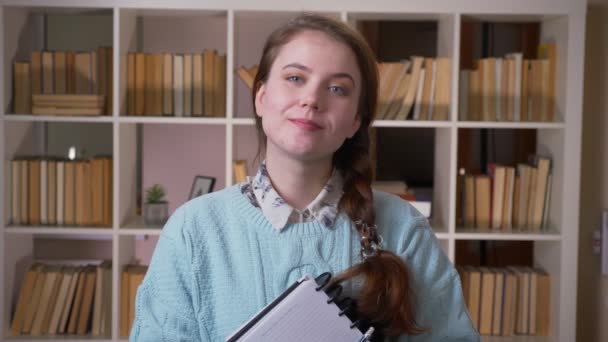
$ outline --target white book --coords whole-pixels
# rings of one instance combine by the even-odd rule
[[[430,93],[428,107],[428,112],[427,116],[428,120],[433,120],[433,116],[434,98],[435,91],[436,71],[436,60],[433,60],[432,65],[431,78]]]
[[[20,225],[20,221],[21,187],[21,181],[20,177],[21,173],[21,165],[22,161],[18,160],[12,160],[11,163],[11,217],[9,221],[12,225]]]
[[[48,224],[48,183],[47,181],[48,177],[47,164],[47,160],[41,160],[40,165],[40,221],[42,225]]]
[[[261,310],[250,320],[243,325],[234,333],[226,339],[228,342],[277,341],[303,342],[314,341],[367,341],[373,332],[373,328],[367,331],[365,335],[357,328],[351,328],[352,321],[345,315],[339,315],[340,309],[334,302],[329,301],[330,297],[324,290],[316,290],[319,285],[310,275],[305,275],[286,290],[276,299]]]
[[[496,58],[495,63],[495,76],[496,83],[494,96],[496,100],[496,121],[502,121],[503,114],[501,112],[503,98],[502,97],[502,64],[503,60],[500,58]]]
[[[420,114],[422,98],[423,88],[425,76],[425,69],[423,68],[421,69],[420,70],[419,79],[415,100],[414,107],[413,120],[419,120],[420,118]]]
[[[470,70],[461,70],[459,77],[459,97],[458,101],[459,105],[459,117],[461,121],[467,121],[468,119],[469,103],[468,105],[469,93],[469,80],[471,72]]]
[[[180,117],[184,116],[184,90],[183,69],[184,71],[183,62],[183,55],[174,55],[173,62],[173,66],[174,68],[173,73],[174,77],[173,79],[174,101],[174,114],[176,117]]]
[[[523,57],[522,53],[511,53],[507,54],[507,58],[511,58],[515,60],[514,77],[511,78],[515,81],[514,88],[514,110],[513,121],[521,121],[521,95],[522,91],[521,84],[522,69]]]
[[[65,184],[64,175],[65,161],[57,161],[56,165],[57,169],[56,175],[57,179],[56,186],[56,208],[57,212],[56,215],[57,225],[60,226],[64,224],[64,194]]]

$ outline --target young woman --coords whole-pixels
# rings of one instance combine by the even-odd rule
[[[358,312],[376,328],[377,336],[406,341],[479,341],[464,304],[458,274],[441,249],[425,218],[399,197],[371,190],[372,172],[369,156],[369,128],[376,109],[378,77],[377,66],[373,54],[360,36],[341,22],[314,15],[301,15],[271,33],[264,48],[253,90],[257,127],[264,159],[255,177],[235,186],[192,200],[176,210],[163,230],[146,276],[137,293],[135,322],[131,334],[131,341],[222,341],[306,272],[315,275],[328,271],[337,276],[336,280],[350,285],[351,295],[357,298]]]

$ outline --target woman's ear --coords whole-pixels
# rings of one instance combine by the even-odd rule
[[[261,109],[263,108],[263,104],[265,99],[265,85],[263,82],[258,89],[255,96],[255,112],[258,116],[262,117]]]

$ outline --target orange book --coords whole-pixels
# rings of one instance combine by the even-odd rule
[[[75,55],[73,51],[67,51],[66,54],[66,93],[71,94],[76,94],[75,81],[76,77],[75,64]]]
[[[43,51],[42,54],[42,93],[47,94],[54,94],[54,69],[53,67],[54,63],[53,52],[47,51]]]
[[[135,59],[135,53],[128,53],[127,56],[127,115],[135,115],[135,106],[136,108],[135,101],[136,98],[135,93],[136,72]]]
[[[216,97],[216,101],[214,101],[216,105],[215,116],[222,117],[226,117],[226,61],[226,55],[216,55],[216,66],[214,78],[215,78]]]
[[[67,82],[66,63],[66,53],[62,51],[55,51],[54,54],[54,82],[55,94],[65,94],[67,91]]]
[[[41,272],[43,266],[39,264],[33,264],[28,271],[21,286],[20,292],[17,303],[10,330],[11,336],[16,336],[20,335],[23,327],[24,326],[25,314],[29,304],[33,297],[34,290],[38,276]]]
[[[146,111],[146,84],[147,82],[146,77],[147,73],[146,68],[146,55],[142,53],[135,53],[135,82],[134,86],[135,100],[135,110],[134,114],[139,116],[145,115]]]
[[[91,316],[94,293],[95,288],[96,276],[96,269],[93,265],[87,268],[85,275],[85,279],[83,296],[78,320],[77,331],[76,330],[77,335],[84,336],[87,332],[88,327]]]
[[[70,313],[69,322],[67,326],[67,334],[75,334],[76,332],[79,316],[80,316],[81,306],[83,299],[84,290],[86,278],[86,268],[81,270],[78,275],[78,279],[75,292],[74,299],[72,305],[72,309]]]
[[[31,87],[30,64],[26,62],[14,62],[14,112],[17,114],[31,114]]]
[[[31,76],[31,94],[42,94],[42,51],[32,51],[31,54],[30,66]]]
[[[203,90],[204,94],[203,99],[203,109],[204,107],[203,116],[213,116],[213,111],[215,107],[214,103],[215,99],[214,86],[215,81],[214,76],[215,64],[214,51],[206,50],[203,53],[203,67],[204,71],[203,80]]]

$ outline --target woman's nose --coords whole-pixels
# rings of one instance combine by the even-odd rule
[[[320,87],[310,87],[307,89],[305,89],[301,95],[300,102],[300,106],[305,107],[309,107],[311,110],[318,111],[323,107],[323,97],[319,88]]]

